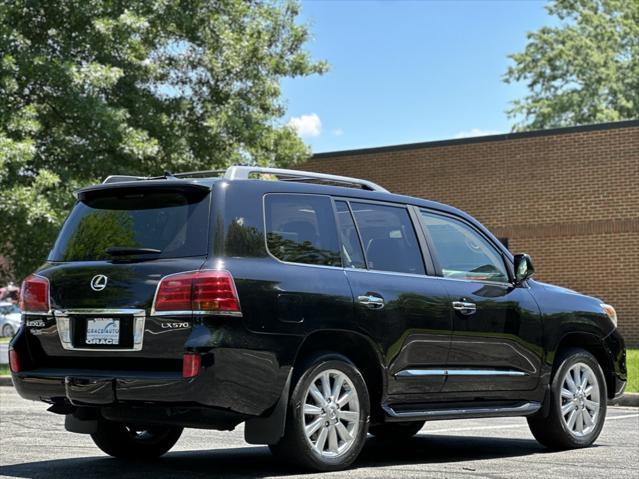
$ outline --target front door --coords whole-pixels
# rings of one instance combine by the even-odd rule
[[[503,255],[491,241],[471,225],[459,218],[422,210],[421,217],[430,241],[431,251],[448,294],[453,317],[453,330],[450,350],[446,366],[447,376],[443,392],[479,392],[490,396],[499,391],[532,390],[538,385],[542,356],[542,325],[538,306],[527,288],[513,286]]]
[[[420,237],[416,232],[409,211],[405,206],[355,201],[348,202],[344,200],[335,201],[347,276],[355,302],[355,319],[360,329],[379,344],[384,353],[387,370],[387,391],[391,401],[419,401],[419,396],[441,391],[444,381],[443,371],[450,342],[451,318],[446,290],[439,279],[427,276],[426,266],[420,250]]]

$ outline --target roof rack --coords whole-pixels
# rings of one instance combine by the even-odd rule
[[[271,175],[276,177],[281,181],[288,181],[311,182],[316,181],[348,186],[358,186],[363,189],[372,191],[383,192],[389,192],[385,188],[371,181],[355,178],[313,172],[276,168],[253,166],[232,166],[225,170],[206,170],[172,174],[167,171],[163,176],[147,177],[120,175],[110,175],[102,183],[115,183],[133,181],[165,179],[172,179],[192,177],[203,177],[220,176],[226,179],[231,180],[251,179],[253,174]]]
[[[223,177],[229,180],[246,179],[250,179],[253,173],[277,176],[281,181],[322,181],[332,183],[347,185],[355,185],[367,190],[382,192],[389,192],[385,188],[371,181],[355,178],[313,172],[254,166],[232,166],[227,169]]]
[[[151,178],[145,177],[134,176],[124,175],[110,175],[103,180],[102,184],[115,183],[133,181],[146,180]]]

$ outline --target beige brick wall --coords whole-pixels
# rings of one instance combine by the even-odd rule
[[[616,127],[606,125],[594,130],[557,130],[536,136],[512,134],[495,141],[484,138],[417,145],[388,150],[318,155],[298,168],[328,173],[367,178],[395,192],[429,199],[453,205],[470,213],[500,237],[508,237],[512,252],[529,252],[535,261],[538,279],[597,296],[615,306],[619,316],[619,327],[629,343],[639,344],[639,212],[639,122],[627,122]]]

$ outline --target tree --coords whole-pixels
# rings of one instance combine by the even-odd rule
[[[31,0],[0,0],[0,232],[0,255],[10,260],[16,280],[22,278],[43,260],[72,201],[70,191],[114,173],[143,175],[224,167],[233,163],[290,165],[306,158],[310,153],[294,131],[279,121],[286,111],[280,97],[279,79],[325,72],[326,64],[313,61],[303,47],[309,36],[307,26],[296,23],[299,8],[295,1],[247,0],[59,0],[54,2]]]
[[[639,0],[555,0],[546,7],[548,12],[559,20],[558,25],[545,27],[528,34],[528,43],[524,52],[511,55],[514,65],[508,68],[504,78],[506,82],[526,81],[530,94],[512,103],[513,107],[508,111],[509,116],[523,119],[515,125],[514,130],[540,129],[639,118]]]

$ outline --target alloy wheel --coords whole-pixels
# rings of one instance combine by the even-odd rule
[[[573,365],[565,374],[561,384],[561,415],[565,426],[569,433],[576,437],[582,437],[587,435],[595,429],[600,419],[600,390],[598,381],[594,372],[587,364],[579,362]]]
[[[357,392],[352,382],[344,372],[334,369],[330,369],[319,373],[311,382],[304,395],[303,414],[303,423],[306,439],[314,451],[322,457],[331,458],[342,456],[352,447],[358,434],[360,418],[360,406]]]

